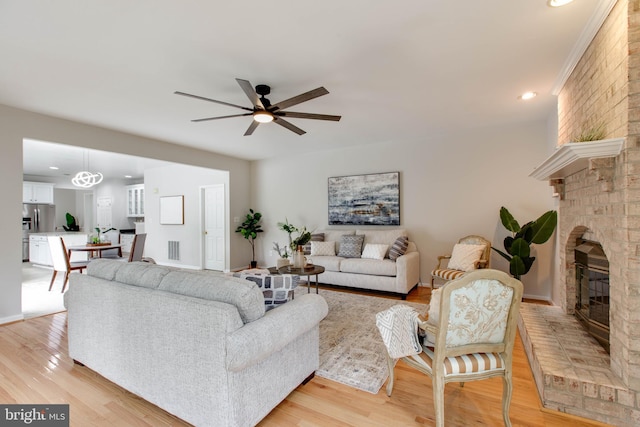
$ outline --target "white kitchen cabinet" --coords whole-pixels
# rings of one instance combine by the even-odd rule
[[[23,203],[31,203],[50,204],[54,204],[54,184],[31,182],[23,182]]]
[[[126,186],[127,198],[127,217],[144,217],[144,184],[139,184],[137,185]]]
[[[52,260],[48,242],[46,235],[31,235],[29,239],[29,261],[34,264],[50,266],[52,265]]]
[[[29,238],[29,260],[31,263],[45,266],[52,266],[53,264],[48,241],[48,235],[56,235],[54,232],[50,234],[32,234]],[[86,244],[88,235],[81,233],[73,233],[65,234],[61,233],[57,235],[62,236],[65,246],[82,245]],[[85,261],[88,259],[88,252],[77,252],[72,252],[70,262]]]

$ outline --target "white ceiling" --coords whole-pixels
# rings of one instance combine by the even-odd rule
[[[457,129],[544,119],[555,113],[554,85],[561,81],[569,58],[595,16],[609,0],[577,0],[562,8],[548,8],[546,0],[404,0],[400,2],[362,0],[280,1],[164,0],[109,0],[37,2],[17,0],[0,0],[0,103],[19,108],[248,159],[261,159],[284,153],[299,153],[395,141],[428,141],[435,136]],[[249,116],[192,124],[191,119],[244,112],[238,109],[172,94],[178,90],[241,105],[251,105],[234,78],[272,86],[272,104],[323,85],[331,94],[289,108],[294,111],[342,115],[341,122],[289,119],[308,133],[301,137],[273,123],[260,125],[251,137],[242,136],[252,120]],[[516,98],[527,89],[538,92],[538,97],[527,103]]]

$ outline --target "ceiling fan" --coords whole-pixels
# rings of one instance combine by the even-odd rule
[[[247,136],[252,134],[259,124],[273,121],[299,135],[305,134],[306,132],[283,118],[298,118],[322,120],[339,121],[342,116],[332,115],[283,111],[287,108],[329,93],[323,86],[272,105],[269,100],[265,96],[270,94],[271,88],[267,85],[260,84],[255,87],[255,91],[250,81],[236,78],[236,80],[253,105],[253,108],[246,107],[226,102],[186,93],[178,91],[173,92],[176,94],[212,102],[242,109],[250,112],[239,114],[205,118],[190,120],[193,122],[198,122],[236,117],[249,116],[253,116],[253,120],[243,136]]]

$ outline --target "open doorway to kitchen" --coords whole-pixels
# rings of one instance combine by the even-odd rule
[[[145,227],[148,235],[147,244],[154,238],[154,248],[165,248],[168,240],[183,241],[183,252],[194,259],[200,252],[198,246],[202,240],[198,236],[200,229],[197,210],[198,202],[197,192],[203,184],[210,185],[221,182],[228,186],[228,171],[217,170],[177,163],[38,140],[23,139],[23,180],[54,184],[55,222],[55,233],[64,233],[65,213],[70,212],[77,220],[81,233],[90,235],[97,225],[98,214],[97,205],[101,197],[111,197],[113,201],[113,227],[122,233],[137,232],[138,226],[148,220],[153,227]],[[32,262],[22,262],[23,275],[23,315],[27,317],[48,314],[63,310],[61,288],[55,283],[51,293],[48,289],[52,274],[51,269],[34,266]],[[188,199],[187,214],[191,215],[184,227],[160,226],[156,200],[168,191],[174,194],[172,185],[181,185],[180,193],[192,192]],[[144,183],[149,178],[149,189],[149,208],[144,217],[130,215],[126,208],[126,188]],[[71,178],[85,168],[104,174],[104,180],[93,188],[79,188],[72,186]],[[189,268],[203,268],[199,260],[186,259],[180,263]],[[164,172],[169,168],[181,168],[180,173],[172,175]],[[39,296],[29,290],[37,284],[42,292]],[[163,254],[157,258],[151,254],[145,254],[153,257],[161,265]],[[47,306],[55,302],[53,308]]]

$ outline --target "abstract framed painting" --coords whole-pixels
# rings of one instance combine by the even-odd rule
[[[334,177],[328,178],[328,219],[329,225],[400,225],[400,193],[399,172],[390,172],[371,174]]]

